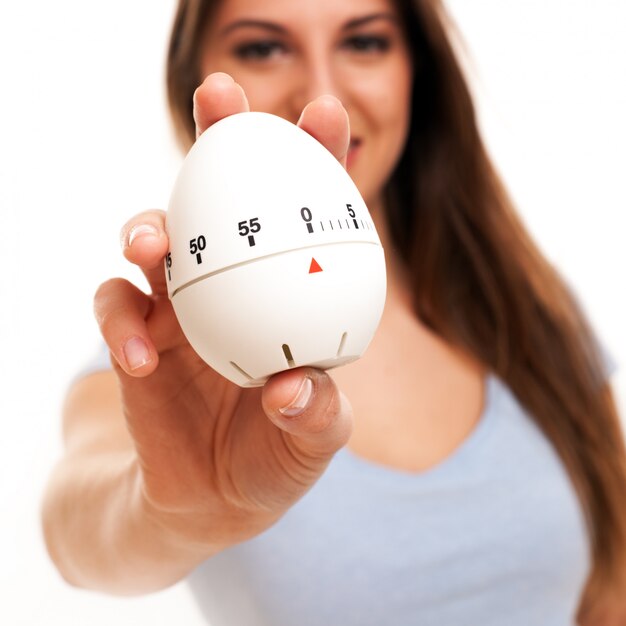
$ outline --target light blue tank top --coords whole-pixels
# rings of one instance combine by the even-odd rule
[[[364,460],[344,448],[338,452],[319,481],[275,525],[257,537],[215,555],[190,574],[188,582],[210,626],[367,626],[406,625],[429,626],[574,626],[576,610],[591,566],[590,546],[581,507],[568,475],[554,449],[501,379],[492,374],[485,379],[485,408],[474,431],[449,457],[428,471],[417,473],[399,471]],[[110,367],[108,352],[105,347],[79,376]],[[600,345],[607,379],[618,369],[611,355]]]
[[[460,626],[572,626],[590,566],[590,548],[581,507],[568,476],[552,446],[501,381],[491,374],[486,380],[486,401],[483,415],[472,433],[450,457],[426,472],[411,474],[371,463],[344,449],[338,452],[323,476],[275,525],[257,537],[219,553],[198,567],[188,578],[192,591],[211,626],[381,626],[385,625]]]

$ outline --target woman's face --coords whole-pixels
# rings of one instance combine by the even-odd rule
[[[409,50],[393,0],[222,0],[207,31],[201,59],[203,76],[216,71],[227,72],[242,86],[247,95],[252,110],[270,112],[295,123],[305,105],[321,94],[333,94],[341,100],[350,117],[351,139],[347,169],[372,210],[379,203],[382,191],[403,149],[409,125],[412,70]]]

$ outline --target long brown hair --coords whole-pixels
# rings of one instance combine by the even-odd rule
[[[517,216],[481,141],[471,96],[448,36],[452,27],[440,0],[396,0],[414,57],[415,77],[411,128],[404,152],[386,190],[386,210],[396,248],[411,272],[415,314],[440,337],[474,354],[506,383],[552,443],[568,471],[585,512],[592,547],[593,569],[581,609],[581,619],[624,582],[626,551],[626,455],[615,404],[607,383],[606,365],[586,318],[562,279],[538,249]],[[215,1],[181,0],[174,22],[167,63],[167,84],[171,113],[184,145],[189,146],[195,137],[191,103],[193,92],[202,79],[197,58],[202,34]]]

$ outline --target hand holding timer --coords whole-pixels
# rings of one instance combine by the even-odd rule
[[[235,114],[217,122],[199,137],[184,161],[173,190],[165,223],[171,246],[164,263],[168,293],[183,332],[199,356],[220,374],[243,387],[261,386],[273,373],[304,365],[327,369],[359,359],[372,339],[383,310],[386,288],[384,253],[367,208],[351,178],[333,155],[309,134],[281,118],[256,112]]]

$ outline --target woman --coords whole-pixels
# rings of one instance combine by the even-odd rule
[[[95,309],[114,369],[83,377],[69,393],[64,418],[67,452],[50,482],[43,512],[49,552],[68,582],[115,593],[143,593],[188,577],[212,624],[303,624],[565,624],[618,623],[626,557],[626,457],[605,367],[584,317],[561,280],[538,251],[515,216],[479,139],[471,99],[447,37],[444,11],[436,0],[319,0],[297,4],[288,0],[180,1],[170,44],[167,80],[171,106],[185,148],[217,119],[248,109],[269,111],[301,125],[346,165],[368,205],[387,254],[388,298],[377,335],[362,360],[326,374],[306,367],[275,375],[262,390],[240,390],[208,368],[185,342],[166,296],[161,263],[168,247],[161,212],[139,214],[123,228],[124,254],[143,269],[154,293],[147,296],[125,281],[108,281],[97,291]]]

